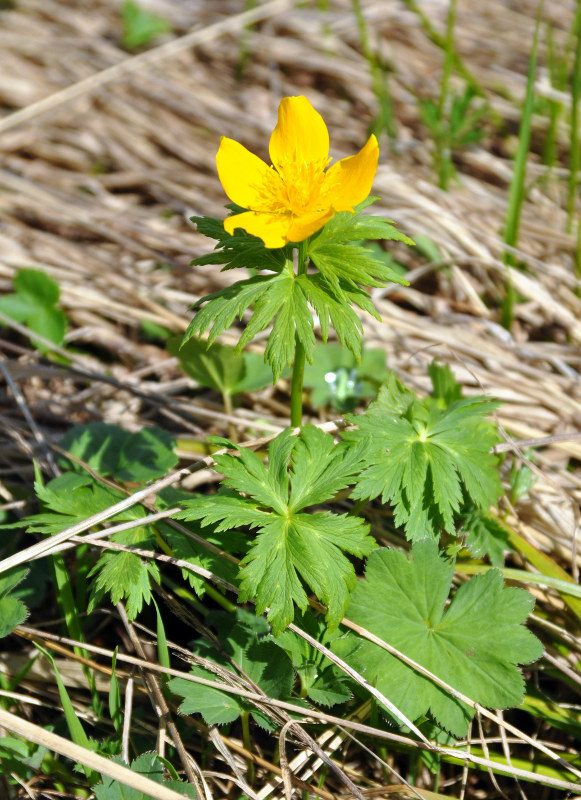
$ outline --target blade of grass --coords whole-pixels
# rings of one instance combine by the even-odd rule
[[[73,742],[81,747],[88,749],[92,749],[88,738],[80,720],[76,713],[61,677],[52,654],[37,643],[35,643],[36,648],[49,660],[53,669],[57,683],[58,690],[67,726]],[[99,774],[89,767],[82,765],[86,778],[91,785],[97,783],[100,777]]]
[[[573,229],[573,221],[575,214],[575,204],[577,192],[578,172],[580,164],[579,117],[579,102],[581,94],[581,0],[578,0],[577,9],[574,22],[575,46],[575,54],[571,93],[570,155],[570,167],[567,204],[567,232],[571,233]]]
[[[536,73],[538,42],[540,25],[540,16],[543,5],[541,1],[539,8],[529,63],[526,90],[519,133],[519,141],[510,188],[504,238],[505,243],[512,247],[517,247],[520,224],[520,219],[524,195],[526,168],[531,137],[531,127],[534,99],[534,84]],[[505,263],[514,266],[515,260],[512,253],[505,252],[503,258]]]
[[[557,577],[541,574],[532,573],[524,570],[509,568],[499,568],[503,576],[509,580],[516,581],[526,584],[543,586],[553,588],[561,593],[572,597],[581,599],[581,586],[575,583]],[[456,563],[456,571],[463,574],[480,574],[498,568],[487,565],[470,563]]]
[[[387,74],[385,69],[371,49],[366,22],[362,10],[360,0],[350,0],[356,18],[362,52],[367,62],[371,78],[373,90],[379,105],[379,113],[372,125],[372,130],[378,137],[384,128],[390,139],[396,139],[395,117],[392,103],[387,84]]]
[[[79,620],[79,615],[71,587],[71,583],[63,555],[59,553],[53,553],[49,559],[51,569],[55,583],[57,602],[65,619],[65,623],[69,636],[78,641],[83,642],[85,638]],[[83,665],[83,671],[87,679],[92,699],[92,703],[95,713],[99,715],[101,703],[96,689],[95,678],[92,672],[87,666]],[[79,655],[88,659],[90,654],[82,648],[78,647],[74,651]]]
[[[118,648],[115,649],[112,659],[110,684],[108,698],[108,702],[110,718],[117,734],[121,737],[123,726],[123,720],[121,702],[121,697],[119,683],[117,676],[116,667]]]
[[[442,73],[438,109],[438,114],[442,128],[450,131],[449,110],[450,80],[454,63],[455,50],[454,43],[454,34],[456,15],[456,0],[450,0],[448,11],[445,44],[445,55]],[[440,188],[447,191],[449,179],[453,172],[451,157],[450,135],[440,138],[436,143],[436,150],[438,163],[437,167],[439,184]]]
[[[446,50],[446,39],[432,25],[429,19],[419,6],[416,0],[403,0],[406,7],[416,14],[424,31],[430,40],[437,46],[443,50]],[[461,77],[473,88],[477,95],[485,97],[486,93],[483,87],[476,77],[466,66],[463,60],[455,50],[453,52],[453,66]]]
[[[519,235],[521,213],[525,195],[526,167],[530,145],[534,97],[534,85],[536,73],[538,44],[541,16],[544,0],[540,0],[528,69],[526,90],[519,133],[519,141],[509,193],[507,212],[505,224],[504,237],[505,244],[512,248],[517,246]],[[515,294],[510,275],[507,271],[506,296],[502,312],[502,323],[504,327],[511,330],[514,313]],[[503,255],[504,264],[515,267],[516,263],[513,253],[506,250]]]

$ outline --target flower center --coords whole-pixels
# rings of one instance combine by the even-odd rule
[[[252,210],[274,213],[281,213],[299,216],[324,210],[330,208],[329,196],[331,187],[325,169],[330,160],[326,158],[311,162],[299,162],[291,160],[277,165],[276,169],[272,168],[267,178],[258,189],[261,197],[260,207]]]

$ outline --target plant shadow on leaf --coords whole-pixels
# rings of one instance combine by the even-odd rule
[[[133,434],[115,425],[99,422],[94,422],[86,425],[78,425],[69,430],[60,442],[60,447],[85,463],[102,476],[110,476],[122,481],[139,483],[162,477],[177,464],[178,458],[174,453],[175,442],[168,432],[157,426],[145,428]],[[73,469],[83,469],[73,461],[69,466]]]
[[[198,640],[192,644],[194,656],[215,664],[220,668],[215,671],[201,666],[193,667],[190,674],[215,681],[224,681],[224,670],[239,676],[239,684],[254,691],[245,678],[249,678],[269,697],[280,698],[289,697],[294,677],[291,662],[272,641],[265,637],[268,631],[268,625],[262,617],[257,617],[241,609],[237,609],[234,615],[218,612],[211,613],[206,620],[216,631],[216,639],[214,644],[206,640]],[[170,691],[184,698],[179,710],[184,714],[201,713],[207,724],[222,724],[236,720],[242,714],[248,711],[260,727],[272,730],[276,727],[270,717],[249,701],[237,696],[179,678],[174,678],[168,684]]]
[[[262,354],[251,352],[238,353],[234,347],[217,343],[209,344],[194,337],[182,345],[180,336],[168,340],[167,348],[170,353],[178,358],[181,368],[201,386],[217,390],[224,396],[231,396],[244,392],[255,391],[273,384],[272,368],[266,363]]]

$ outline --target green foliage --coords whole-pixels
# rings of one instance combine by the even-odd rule
[[[472,86],[467,85],[462,93],[452,92],[449,113],[444,113],[441,104],[429,99],[420,100],[419,107],[421,119],[435,143],[435,163],[440,179],[440,186],[446,189],[450,179],[456,173],[450,157],[450,153],[456,153],[479,141],[483,134],[482,125],[488,112],[485,105],[474,105],[479,95]]]
[[[119,738],[122,734],[123,724],[123,718],[120,687],[116,669],[118,648],[116,647],[112,656],[111,669],[111,677],[108,696],[108,704],[109,716],[112,723]]]
[[[355,214],[344,212],[338,214],[316,235],[308,241],[306,256],[320,269],[318,273],[294,274],[291,248],[267,249],[259,238],[238,231],[232,236],[225,233],[222,221],[211,218],[192,218],[202,233],[218,240],[218,244],[214,252],[195,260],[194,264],[223,263],[225,269],[244,266],[256,270],[266,270],[272,273],[255,275],[200,299],[193,307],[197,312],[186,332],[183,343],[209,330],[209,345],[252,305],[254,310],[239,340],[237,353],[260,332],[272,324],[264,357],[272,369],[275,382],[294,359],[296,340],[304,347],[307,360],[312,363],[315,341],[312,309],[318,317],[322,340],[326,342],[332,324],[342,345],[348,348],[359,361],[361,354],[362,324],[353,306],[378,317],[365,286],[380,287],[390,282],[407,283],[382,260],[374,257],[374,251],[358,244],[364,238],[394,239],[413,244],[409,238],[397,231],[389,221],[359,213],[376,198],[371,198],[358,206]]]
[[[537,482],[537,477],[529,467],[523,464],[518,467],[514,462],[511,466],[509,477],[510,485],[509,498],[512,505],[516,504],[521,497],[529,493],[532,486]],[[530,454],[527,454],[530,459]]]
[[[156,527],[169,546],[174,557],[205,569],[234,585],[238,571],[238,565],[222,555],[204,547],[201,543],[161,521]],[[236,531],[218,531],[215,526],[202,526],[196,521],[185,524],[196,536],[206,540],[223,552],[231,554],[238,553],[246,553],[248,546],[248,538],[244,533]],[[158,497],[158,506],[161,510],[191,501],[192,495],[171,487],[162,491]],[[199,597],[203,597],[206,590],[206,581],[194,572],[184,568],[182,572],[183,580],[191,586]]]
[[[158,426],[149,427],[132,434],[116,425],[98,422],[94,422],[86,425],[78,425],[70,429],[60,441],[60,447],[82,461],[103,476],[110,476],[120,481],[131,482],[143,482],[162,477],[177,464],[178,458],[174,453],[175,443],[170,434]],[[71,469],[77,469],[73,461]]]
[[[330,628],[336,628],[343,616],[349,595],[356,583],[355,570],[343,552],[361,557],[368,554],[376,544],[368,534],[368,526],[359,518],[328,512],[306,513],[306,509],[326,502],[353,482],[363,463],[365,445],[334,444],[333,437],[312,426],[305,426],[298,438],[288,429],[274,439],[269,446],[269,464],[268,469],[255,453],[241,448],[238,456],[222,455],[216,457],[217,468],[224,476],[224,484],[233,491],[198,497],[185,503],[185,509],[176,516],[188,520],[201,520],[203,525],[217,524],[217,531],[245,526],[260,531],[244,560],[240,574],[242,603],[255,597],[257,614],[268,610],[268,618],[277,636],[294,617],[294,603],[304,612],[308,599],[301,578],[328,607],[327,620]]]
[[[352,411],[356,404],[361,399],[375,396],[380,385],[387,377],[385,351],[381,349],[371,349],[363,350],[359,365],[351,352],[336,344],[319,344],[316,348],[313,364],[305,366],[304,387],[313,389],[311,396],[311,403],[315,408],[331,405],[340,412]]]
[[[0,638],[7,636],[20,624],[25,621],[28,615],[28,608],[19,598],[15,596],[13,591],[18,584],[26,577],[28,570],[23,568],[18,568],[0,575]]]
[[[122,38],[122,45],[129,50],[135,50],[145,46],[160,34],[168,33],[172,30],[171,25],[164,19],[141,8],[139,4],[131,0],[126,0],[121,7],[121,18],[123,31]]]
[[[124,496],[109,488],[97,483],[89,476],[69,472],[63,474],[44,485],[39,475],[34,485],[36,495],[41,502],[43,510],[39,513],[22,519],[15,523],[3,525],[1,529],[26,528],[29,533],[53,534],[73,525],[119,501]],[[134,518],[129,511],[116,517],[117,521],[123,521]]]
[[[143,603],[149,604],[152,598],[150,578],[159,584],[160,580],[159,567],[155,561],[141,559],[139,555],[123,551],[104,552],[90,572],[89,577],[96,576],[89,604],[89,612],[95,609],[102,600],[104,594],[108,592],[112,605],[125,599],[127,615],[131,621],[142,611]],[[134,548],[150,550],[154,549],[156,544],[155,535],[150,527],[142,526],[120,532],[110,537],[112,542]]]
[[[54,672],[62,708],[67,727],[72,740],[76,744],[87,749],[96,749],[90,741],[77,714],[61,677],[55,661],[51,653],[36,643],[37,649],[47,658],[51,665]],[[98,780],[98,775],[89,767],[81,766],[89,783],[92,784]]]
[[[309,698],[314,702],[328,707],[343,703],[351,698],[351,681],[342,671],[315,648],[296,633],[287,630],[271,640],[288,654],[300,680],[300,696]],[[298,617],[297,625],[322,644],[344,659],[348,656],[352,656],[359,648],[359,644],[354,637],[342,637],[340,631],[330,632],[321,617],[314,617],[312,612],[308,611]]]
[[[265,248],[263,241],[259,238],[251,235],[238,228],[232,236],[225,231],[223,220],[210,217],[190,217],[190,221],[196,224],[197,229],[201,234],[218,241],[213,251],[195,259],[191,262],[193,266],[201,266],[209,264],[223,265],[223,270],[238,268],[244,268],[256,270],[265,270],[277,273],[282,271],[288,260],[292,260],[292,251],[290,247],[280,248]],[[245,210],[230,204],[227,207],[235,213]]]
[[[144,753],[131,763],[130,769],[134,772],[144,776],[157,783],[182,794],[186,797],[196,800],[195,788],[191,785],[177,780],[164,780],[164,761],[155,753]],[[94,786],[93,790],[96,800],[149,800],[149,796],[140,791],[120,783],[109,777],[103,775],[100,783]],[[113,757],[111,760],[126,767],[121,758]]]
[[[39,479],[35,483],[35,491],[43,507],[43,511],[4,528],[17,527],[26,527],[27,531],[48,534],[56,533],[104,510],[122,499],[124,495],[97,482],[86,474],[66,472],[44,485]],[[89,574],[96,577],[89,609],[95,608],[105,593],[109,592],[112,604],[125,598],[129,618],[134,620],[144,604],[151,601],[150,577],[159,582],[159,571],[155,562],[144,562],[136,554],[124,552],[105,552],[99,559]],[[123,545],[151,549],[155,544],[155,535],[149,527],[139,526],[110,536],[111,541]],[[142,506],[135,506],[110,518],[111,523],[138,520],[146,515]]]
[[[181,346],[181,337],[175,337],[168,342],[168,351],[176,356],[185,372],[202,386],[215,389],[225,396],[229,397],[242,392],[251,392],[265,387],[272,383],[272,370],[264,361],[264,357],[258,353],[250,352],[238,353],[234,347],[217,343],[209,345],[198,339],[191,339]]]
[[[457,590],[449,606],[445,609],[455,565],[440,558],[436,542],[425,540],[413,545],[409,561],[403,553],[389,549],[376,550],[369,558],[365,580],[357,584],[348,611],[348,616],[470,698],[486,707],[503,708],[518,705],[523,699],[524,682],[517,665],[530,663],[542,655],[542,644],[522,625],[535,604],[532,595],[521,589],[504,587],[500,572],[493,570],[473,578]],[[377,645],[365,640],[356,656],[365,666],[365,676],[409,718],[415,721],[429,713],[438,724],[458,737],[464,737],[473,713],[472,709]]]
[[[478,509],[473,509],[463,517],[458,534],[466,537],[465,542],[466,546],[474,557],[478,558],[488,555],[493,566],[502,567],[504,563],[504,550],[512,549],[509,543],[509,536],[507,531],[498,519]]]
[[[13,281],[14,292],[0,297],[0,312],[20,323],[25,324],[31,331],[58,345],[63,343],[67,325],[66,315],[62,310],[56,307],[60,297],[60,291],[57,283],[48,275],[40,270],[28,269],[19,270]],[[48,349],[39,343],[32,341],[41,352]]]
[[[214,681],[223,679],[224,670],[232,670],[233,664],[243,677],[247,676],[263,690],[269,697],[282,698],[290,695],[293,679],[293,671],[290,660],[282,654],[274,642],[264,638],[266,626],[261,618],[256,619],[239,609],[236,620],[233,615],[220,612],[211,615],[210,620],[217,629],[221,652],[217,653],[214,647],[206,641],[200,640],[194,644],[194,654],[218,665],[222,669],[215,672],[200,666],[192,667],[191,675]],[[258,724],[269,729],[273,727],[269,717],[254,705],[240,697],[179,678],[173,678],[168,684],[170,691],[184,698],[179,710],[184,714],[200,713],[208,725],[229,723],[248,711]]]
[[[378,497],[394,506],[394,523],[404,526],[408,539],[421,539],[428,535],[437,538],[442,530],[452,534],[456,532],[455,520],[467,498],[478,509],[486,510],[496,502],[502,491],[494,456],[489,452],[498,439],[497,428],[483,417],[499,405],[480,397],[456,400],[447,406],[455,391],[443,373],[432,369],[436,392],[442,395],[419,400],[392,375],[366,414],[350,417],[359,430],[344,434],[346,439],[364,446],[367,461],[353,492],[353,498],[368,499]]]
[[[357,213],[343,212],[337,214],[314,236],[308,242],[308,255],[337,296],[342,299],[342,285],[354,290],[363,286],[382,287],[391,282],[407,285],[407,281],[389,267],[383,260],[376,258],[373,250],[366,248],[360,244],[361,240],[397,240],[409,245],[415,244],[411,239],[397,230],[389,220],[374,216],[360,214],[362,210],[372,204],[378,198],[370,197],[357,207]]]
[[[40,769],[47,752],[46,748],[23,740],[11,735],[0,737],[0,762],[2,770],[2,775],[5,779],[9,776],[16,776],[25,782],[33,779]]]

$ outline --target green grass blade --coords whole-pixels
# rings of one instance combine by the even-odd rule
[[[123,722],[120,691],[119,682],[116,673],[116,666],[118,649],[116,646],[112,659],[111,676],[108,699],[109,711],[111,720],[116,732],[120,737],[122,733]]]
[[[80,625],[78,612],[72,591],[70,578],[62,554],[56,553],[50,557],[51,567],[56,587],[57,602],[63,614],[67,630],[70,637],[80,642],[84,642],[84,635]],[[100,704],[93,673],[87,666],[83,664],[83,670],[87,678],[91,693],[94,710],[98,713]],[[76,646],[73,651],[82,658],[89,659],[89,653],[81,647]]]
[[[54,671],[60,698],[67,726],[71,737],[74,743],[89,750],[93,749],[80,720],[73,706],[54,659],[51,653],[35,642],[35,647],[49,660]],[[95,784],[100,778],[99,774],[87,767],[83,766],[83,770],[90,784]]]
[[[504,238],[506,244],[513,248],[517,246],[518,241],[522,206],[525,194],[526,167],[530,145],[534,98],[534,84],[536,73],[540,18],[543,2],[541,2],[538,13],[529,64],[525,97],[519,134],[519,141],[510,188]],[[503,262],[514,267],[515,261],[513,253],[505,252]]]
[[[578,172],[580,164],[579,117],[579,102],[581,94],[581,0],[579,0],[574,23],[575,33],[575,54],[572,83],[571,98],[570,156],[570,168],[567,203],[567,231],[572,233],[578,178]]]
[[[379,113],[373,124],[373,131],[378,137],[384,128],[390,139],[394,139],[396,135],[395,117],[391,98],[388,91],[386,71],[371,49],[366,23],[362,10],[360,0],[350,0],[356,20],[362,52],[367,62],[371,78],[373,90],[379,105]]]
[[[448,12],[445,45],[445,55],[441,81],[439,104],[438,108],[440,123],[450,131],[449,108],[450,80],[455,58],[454,35],[456,16],[456,0],[450,0]],[[440,150],[438,157],[439,167],[439,187],[447,191],[449,179],[453,172],[451,157],[451,135],[436,141],[436,148]]]

